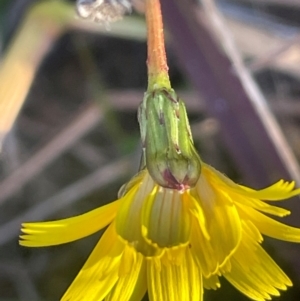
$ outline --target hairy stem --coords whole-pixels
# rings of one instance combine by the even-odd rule
[[[168,72],[168,68],[165,48],[163,26],[162,15],[161,11],[160,0],[146,0],[146,16],[147,28],[148,50],[148,57],[147,61],[148,69],[148,92],[158,88],[162,88],[171,89]]]

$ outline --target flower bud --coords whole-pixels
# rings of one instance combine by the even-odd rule
[[[143,101],[139,109],[139,120],[144,153],[145,163],[153,180],[163,187],[168,188],[181,190],[192,187],[196,184],[200,175],[201,167],[200,159],[194,147],[189,124],[184,103],[177,96],[173,90],[157,89],[146,93]]]

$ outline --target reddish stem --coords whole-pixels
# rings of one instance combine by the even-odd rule
[[[148,91],[157,88],[163,87],[169,89],[171,88],[168,73],[168,68],[165,48],[163,27],[163,23],[160,2],[160,0],[146,0],[146,17],[147,27],[148,49],[148,57],[147,61],[148,69]]]

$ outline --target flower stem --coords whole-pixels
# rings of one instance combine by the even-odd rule
[[[146,0],[146,16],[147,28],[148,50],[148,57],[147,61],[148,69],[148,92],[152,91],[155,89],[162,88],[171,89],[171,87],[168,72],[168,68],[165,49],[163,27],[162,15],[161,11],[160,0]]]

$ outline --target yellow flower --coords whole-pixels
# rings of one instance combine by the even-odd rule
[[[286,210],[272,205],[261,200],[278,201],[300,194],[300,189],[293,190],[294,184],[282,180],[267,188],[258,191],[236,184],[216,170],[203,163],[200,177],[194,188],[180,191],[161,187],[154,182],[147,171],[143,170],[124,187],[120,197],[117,201],[82,215],[57,221],[23,224],[20,244],[29,247],[41,247],[61,244],[83,238],[109,225],[99,242],[75,279],[61,300],[66,301],[98,301],[102,300],[109,301],[141,300],[147,290],[151,301],[200,301],[203,296],[203,288],[216,289],[220,287],[219,277],[223,276],[239,290],[253,300],[265,300],[292,285],[290,280],[263,249],[260,245],[263,239],[261,234],[287,241],[300,242],[300,230],[283,224],[268,217],[265,213],[282,217],[290,213]]]

